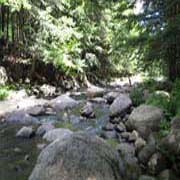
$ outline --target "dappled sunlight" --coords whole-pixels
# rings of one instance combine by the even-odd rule
[[[0,180],[59,180],[63,179],[74,180],[95,180],[180,179],[180,125],[180,0],[39,0],[0,0]]]
[[[19,111],[25,109],[27,109],[34,106],[38,104],[44,104],[48,101],[44,100],[40,100],[33,97],[28,97],[30,98],[26,98],[21,100],[17,99],[15,100],[11,99],[13,100],[0,101],[0,115],[7,114],[5,113],[10,113],[14,111]]]
[[[115,86],[120,86],[129,85],[129,78],[131,82],[131,85],[134,85],[135,83],[139,83],[143,82],[143,76],[139,75],[135,75],[137,76],[134,76],[127,78],[128,77],[124,78],[117,78],[113,81],[110,83],[110,85]]]
[[[135,5],[134,12],[137,16],[138,15],[141,13],[143,13],[144,9],[143,7],[144,3],[144,0],[137,0]]]

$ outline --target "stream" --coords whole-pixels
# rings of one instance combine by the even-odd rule
[[[17,138],[16,135],[17,131],[24,127],[21,125],[12,125],[4,123],[0,123],[0,180],[27,180],[36,162],[38,156],[41,150],[38,146],[42,146],[45,144],[47,144],[41,137],[35,136],[29,139]],[[80,117],[80,111],[81,109],[87,101],[83,96],[77,96],[72,98],[74,98],[80,102],[80,105],[76,108],[71,109],[73,110],[65,110],[55,115],[49,115],[37,116],[38,120],[42,123],[50,122],[57,125],[62,123],[60,122],[65,122],[69,124],[77,131],[85,131],[91,134],[95,134],[100,135],[102,130],[102,127],[108,122],[109,118],[109,106],[105,103],[103,104],[93,103],[94,108],[96,117],[93,119],[89,119]],[[5,109],[9,107],[7,106]],[[34,128],[37,129],[37,127]]]

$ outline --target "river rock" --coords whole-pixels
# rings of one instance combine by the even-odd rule
[[[28,95],[25,89],[22,89],[18,91],[14,91],[10,92],[9,96],[8,97],[9,101],[10,100],[12,99],[13,101],[17,100],[18,101],[22,100],[28,97]]]
[[[68,137],[67,137],[62,140],[57,140],[52,143],[44,149],[41,153],[38,158],[37,163],[29,179],[30,180],[120,180],[122,179],[120,175],[119,168],[119,157],[117,153],[108,145],[104,141],[97,137],[88,135],[83,133],[75,133]]]
[[[139,135],[137,131],[134,130],[129,136],[128,141],[130,142],[134,142],[138,139]]]
[[[15,149],[14,147],[14,152],[19,154],[22,153],[22,149],[21,149],[17,147]]]
[[[103,137],[105,139],[113,139],[117,138],[117,135],[115,130],[111,131],[104,131],[101,133],[101,137]]]
[[[130,132],[124,132],[119,135],[124,139],[128,141],[129,138],[131,134]]]
[[[178,155],[180,152],[180,131],[178,130],[171,130],[171,133],[170,131],[169,135],[162,139],[161,143],[160,141],[160,146],[164,149],[171,154],[176,155]]]
[[[123,179],[130,180],[135,180],[139,177],[140,173],[140,167],[139,167],[137,158],[135,156],[135,149],[133,145],[128,143],[120,143],[116,148],[123,160],[123,161],[120,162],[120,171],[123,172]]]
[[[160,153],[157,153],[153,154],[148,163],[148,172],[150,172],[152,174],[157,174],[161,172],[162,170],[166,169],[166,164],[165,160],[161,154]]]
[[[138,162],[137,158],[128,156],[128,157],[122,159],[124,160],[120,162],[122,169],[120,167],[120,171],[124,173],[122,175],[124,180],[137,180],[141,173],[141,170],[138,164]]]
[[[58,97],[52,100],[51,99],[50,106],[57,112],[67,109],[70,109],[76,107],[79,103],[75,100],[67,95],[62,95]]]
[[[27,113],[24,111],[15,111],[9,114],[10,115],[5,116],[6,122],[10,124],[22,124],[27,125],[36,124],[40,124],[39,120],[36,118],[31,116]]]
[[[32,127],[24,127],[22,128],[17,132],[16,137],[27,138],[29,138],[33,136],[34,135],[34,131]]]
[[[174,179],[174,180],[179,178],[175,177],[177,178],[173,177],[173,173],[170,169],[166,169],[164,170],[159,174],[158,179],[161,180],[170,180]]]
[[[86,93],[89,98],[102,97],[104,94],[105,93],[105,89],[95,86],[93,86],[87,89],[87,93]]]
[[[40,116],[45,114],[46,112],[46,110],[44,106],[42,105],[36,105],[36,106],[29,108],[27,111],[28,114],[34,116]]]
[[[119,153],[120,153],[122,157],[134,157],[135,155],[135,149],[133,145],[128,143],[121,143],[119,144],[118,144],[116,148]]]
[[[42,124],[38,129],[37,128],[36,135],[41,136],[42,136],[49,131],[55,128],[53,124],[52,126],[52,123],[46,123]]]
[[[146,141],[140,137],[139,136],[135,142],[135,148],[138,153],[140,150],[142,150],[143,146],[144,148],[146,144]]]
[[[81,115],[84,117],[90,118],[94,118],[95,117],[94,108],[93,110],[93,105],[92,104],[88,102],[81,110]]]
[[[115,128],[117,132],[121,133],[126,131],[126,129],[125,125],[121,122],[117,125],[116,126]]]
[[[101,97],[95,97],[97,98],[93,98],[89,100],[90,102],[100,104],[105,104],[106,103],[106,99],[105,99]]]
[[[44,149],[46,146],[46,144],[37,144],[37,149],[40,150]]]
[[[113,131],[115,127],[115,125],[109,122],[103,127],[103,130],[108,131]]]
[[[46,84],[45,84],[41,86],[40,85],[39,91],[40,89],[41,94],[44,94],[42,95],[46,97],[53,96],[56,94],[56,87]]]
[[[78,124],[80,121],[80,117],[75,115],[70,115],[69,118],[69,122],[73,125]]]
[[[129,117],[129,118],[126,124],[130,130],[131,129],[134,130],[134,129],[138,131],[143,138],[148,138],[148,137],[151,132],[158,131],[160,127],[160,123],[163,119],[164,118],[162,110],[159,108],[147,105],[142,105],[133,110],[133,111]]]
[[[141,175],[139,178],[139,180],[156,180],[156,178],[148,175]]]
[[[57,139],[61,140],[66,137],[68,137],[72,134],[74,133],[68,129],[60,128],[57,129],[54,129],[47,132],[43,137],[43,139],[47,140],[47,141],[51,142]]]
[[[116,117],[114,118],[110,118],[110,122],[114,124],[119,124],[122,120],[122,118],[120,117]]]
[[[110,116],[113,117],[120,115],[124,114],[122,115],[124,115],[127,110],[129,109],[132,104],[132,102],[131,100],[128,96],[124,94],[120,94],[114,101],[110,107]]]
[[[104,96],[104,100],[105,98],[108,104],[112,104],[113,102],[120,94],[119,92],[110,92]]]
[[[138,156],[139,162],[141,162],[143,164],[147,164],[149,160],[156,151],[156,145],[152,144],[148,144],[139,152]]]

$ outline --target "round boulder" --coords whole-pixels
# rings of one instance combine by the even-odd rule
[[[33,136],[34,135],[34,131],[32,127],[23,127],[17,132],[16,137],[27,138],[29,138]]]
[[[58,97],[52,100],[51,99],[50,105],[53,109],[54,110],[57,112],[62,111],[60,110],[70,109],[76,107],[78,104],[78,102],[72,98],[67,95],[62,95]]]
[[[73,132],[68,129],[62,128],[56,128],[58,129],[53,129],[49,131],[44,134],[43,139],[47,140],[47,141],[51,142],[57,139],[61,140],[62,139],[66,137],[69,137]]]
[[[133,111],[129,117],[127,122],[126,124],[130,130],[131,129],[134,130],[134,129],[138,131],[142,137],[146,139],[149,136],[151,132],[158,131],[160,127],[160,124],[164,117],[163,115],[163,111],[159,108],[153,106],[147,105],[142,105],[133,110]]]
[[[110,113],[111,117],[114,117],[120,115],[125,114],[125,112],[129,109],[132,104],[132,102],[130,98],[126,95],[124,94],[120,94],[114,101],[110,107]]]
[[[104,141],[99,138],[94,136],[90,136],[84,133],[76,133],[62,140],[57,140],[52,143],[44,149],[41,153],[38,158],[37,163],[29,179],[30,180],[89,180],[120,180],[122,179],[119,173],[119,158],[117,153],[108,145]]]

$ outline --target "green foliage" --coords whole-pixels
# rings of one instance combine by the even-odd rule
[[[131,90],[130,95],[130,97],[133,103],[133,105],[138,106],[139,106],[139,105],[144,103],[144,98],[143,93],[144,89],[141,87],[135,87]]]
[[[152,68],[151,64],[155,62],[159,62],[160,68],[164,70],[164,74],[168,76],[171,80],[175,80],[176,78],[180,77],[179,68],[180,46],[179,42],[180,38],[180,22],[179,10],[180,5],[180,1],[176,0],[159,0],[155,1],[149,0],[151,1],[144,1],[145,7],[144,14],[141,14],[139,18],[142,20],[143,24],[146,28],[145,30],[146,38],[147,49],[146,53],[146,57],[143,62],[148,65],[150,69]]]
[[[3,101],[4,100],[8,97],[9,93],[9,88],[4,86],[1,86],[0,89],[0,101]]]
[[[140,41],[140,36],[143,30],[143,28],[139,25],[137,20],[135,17],[133,10],[133,6],[127,1],[121,1],[123,2],[118,2],[113,6],[112,11],[113,12],[111,29],[112,29],[110,37],[111,37],[110,52],[109,50],[111,60],[114,65],[114,70],[120,74],[124,76],[130,76],[137,73],[138,67],[137,65],[140,60],[143,56],[144,49],[141,45]]]
[[[164,119],[165,120],[161,121],[159,134],[160,138],[162,138],[166,136],[170,133],[170,122]]]
[[[180,80],[177,80],[173,85],[173,87],[171,91],[170,107],[170,109],[173,115],[175,115],[179,117],[180,117],[180,90],[179,92],[180,88]]]
[[[28,0],[3,0],[6,1],[5,4],[11,7],[11,11],[13,12],[14,11],[20,11],[21,7],[22,8],[29,10],[31,9],[30,1]]]
[[[165,92],[161,91],[157,92],[159,91],[156,92],[148,97],[145,103],[149,105],[152,105],[160,108],[164,110],[164,111],[168,111],[169,108],[170,98],[169,94]]]
[[[110,76],[130,76],[146,70],[152,75],[160,75],[163,73],[162,68],[168,75],[168,70],[170,75],[176,77],[180,71],[178,59],[179,55],[179,36],[180,22],[179,16],[172,10],[168,10],[167,6],[170,0],[165,1],[161,0],[155,1],[144,1],[144,14],[134,14],[134,5],[137,1],[126,1],[128,0],[117,1],[93,0],[95,1],[81,0],[59,0],[55,1],[45,0],[36,1],[24,0],[0,0],[0,4],[9,8],[2,8],[1,12],[2,26],[0,33],[0,37],[14,41],[14,43],[21,44],[28,56],[36,60],[41,60],[46,63],[51,63],[66,75],[74,76],[81,74],[103,78],[105,73],[107,78]],[[94,54],[96,58],[93,62],[85,56],[88,54]],[[172,7],[180,6],[178,1],[172,0]],[[174,21],[170,21],[164,14],[166,14],[174,16]],[[173,58],[173,61],[169,61]]]

